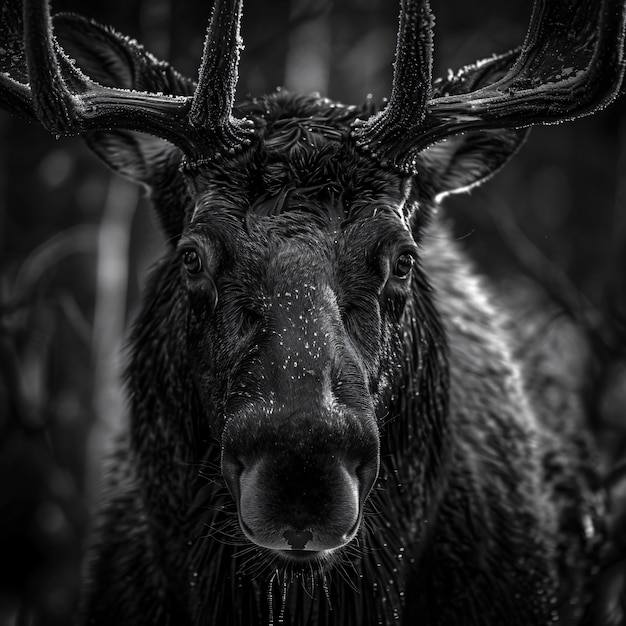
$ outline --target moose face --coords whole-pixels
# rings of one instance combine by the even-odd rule
[[[214,435],[222,444],[222,474],[236,503],[240,528],[249,541],[290,558],[317,558],[349,543],[357,533],[365,501],[377,476],[379,459],[378,419],[385,410],[380,406],[402,348],[406,315],[410,315],[412,279],[418,252],[408,222],[409,186],[402,177],[358,166],[359,156],[346,154],[342,142],[322,139],[326,149],[296,148],[297,158],[283,148],[299,125],[304,133],[307,117],[292,118],[287,133],[269,131],[261,148],[253,148],[246,164],[239,163],[237,173],[205,170],[193,180],[193,186],[202,191],[176,248],[188,304],[188,341],[192,372]]]

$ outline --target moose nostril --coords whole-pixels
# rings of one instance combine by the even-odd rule
[[[312,532],[308,531],[309,530],[300,532],[293,530],[286,530],[283,534],[283,538],[287,541],[291,549],[298,550],[304,550],[308,542],[312,540],[313,536]]]
[[[361,500],[364,501],[367,497],[377,479],[379,467],[378,458],[362,463],[356,467],[355,473],[359,482],[359,488]]]
[[[240,458],[235,457],[226,453],[223,453],[221,467],[223,476],[228,488],[235,500],[238,500],[239,496],[239,483],[241,475],[245,468],[245,465]]]

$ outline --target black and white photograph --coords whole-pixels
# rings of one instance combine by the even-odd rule
[[[22,0],[0,0],[0,626],[626,626],[626,0]]]

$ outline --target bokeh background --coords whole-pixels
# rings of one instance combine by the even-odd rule
[[[124,397],[119,381],[126,330],[134,315],[145,274],[162,249],[162,239],[142,190],[111,174],[78,138],[56,140],[39,128],[0,111],[0,626],[18,624],[68,624],[77,596],[82,551],[101,478],[101,458],[124,413]],[[626,100],[622,98],[606,111],[572,123],[534,129],[524,149],[502,173],[471,194],[448,199],[445,214],[481,272],[491,278],[496,296],[525,316],[530,304],[573,326],[579,349],[568,352],[579,375],[591,426],[609,451],[604,463],[617,463],[624,453],[626,392],[624,346],[626,239]],[[240,68],[239,96],[271,91],[281,85],[293,90],[316,91],[347,103],[361,102],[369,92],[379,98],[389,94],[398,8],[393,0],[246,0],[243,34],[246,45]],[[53,10],[80,12],[131,36],[184,73],[195,78],[211,3],[203,0],[53,0]],[[431,0],[436,17],[435,76],[521,44],[532,7],[531,0]]]

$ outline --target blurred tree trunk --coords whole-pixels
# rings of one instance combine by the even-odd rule
[[[292,0],[290,8],[290,29],[288,35],[288,47],[286,60],[284,85],[288,90],[306,93],[318,91],[325,95],[328,93],[328,87],[331,62],[331,31],[329,18],[330,4],[327,0]],[[300,18],[304,15],[308,17],[304,20]]]
[[[171,56],[171,31],[172,9],[170,0],[143,0],[140,5],[139,10],[139,18],[142,38],[141,42],[149,51],[160,59],[166,60],[170,60]]]
[[[0,150],[0,251],[5,250],[5,239],[7,235],[7,230],[6,225],[7,219],[6,174],[6,160],[8,155],[6,150]],[[5,130],[10,120],[9,115],[3,114],[0,117],[0,144],[4,144],[6,140],[6,134]],[[0,299],[2,294],[0,290]]]
[[[130,269],[129,258],[132,221],[139,201],[139,186],[111,173],[108,192],[100,224],[97,255],[96,290],[92,343],[94,370],[94,405],[97,417],[89,436],[88,457],[91,461],[87,483],[87,495],[91,496],[100,492],[101,473],[100,468],[102,459],[110,444],[112,436],[119,431],[125,411],[124,397],[122,388],[121,353],[126,330],[127,294]]]

